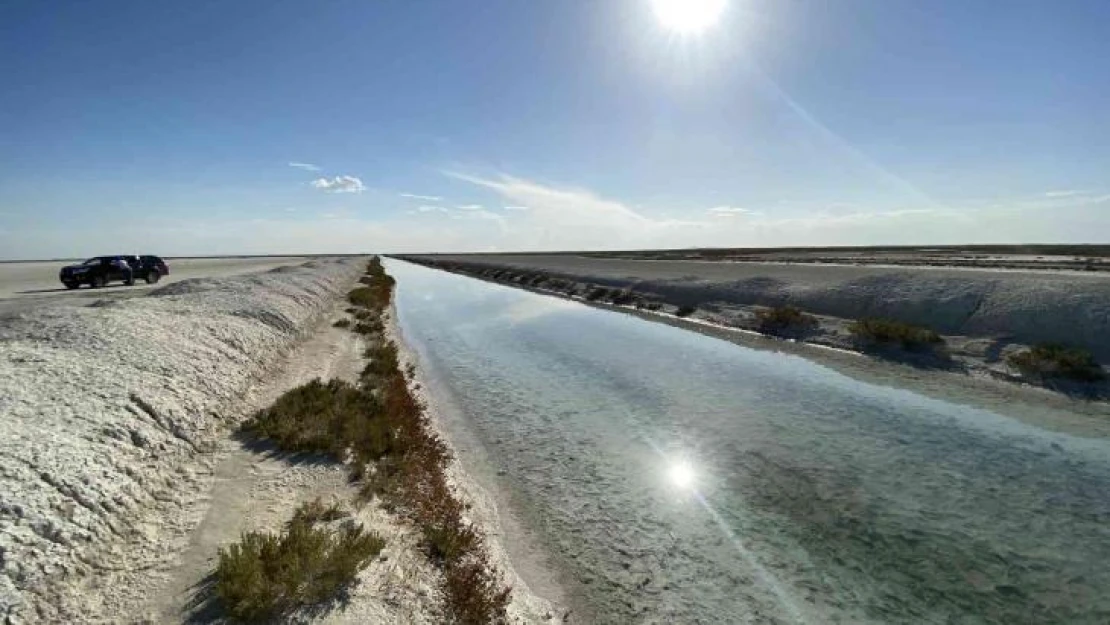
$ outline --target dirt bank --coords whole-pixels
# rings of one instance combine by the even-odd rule
[[[47,309],[10,318],[0,331],[0,458],[0,613],[11,622],[68,622],[104,619],[119,612],[110,598],[115,580],[142,577],[165,566],[200,519],[195,516],[209,471],[205,466],[244,390],[275,363],[352,283],[363,262],[318,260],[301,265],[238,277],[185,280],[153,291],[149,296],[76,308]]]

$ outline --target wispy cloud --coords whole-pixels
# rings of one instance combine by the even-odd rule
[[[421,213],[438,212],[444,213],[448,213],[450,211],[446,208],[441,206],[427,205],[420,205],[416,210]]]
[[[1055,198],[1059,198],[1072,197],[1086,194],[1086,191],[1076,190],[1055,190],[1051,191],[1044,192],[1044,197]]]
[[[365,187],[360,179],[353,176],[341,175],[330,179],[326,178],[319,178],[311,182],[313,187],[323,190],[330,193],[360,193],[365,190]]]
[[[483,206],[479,204],[466,204],[464,205],[457,205],[456,208],[460,210],[468,211],[472,211],[483,210]]]
[[[716,217],[730,218],[752,213],[749,209],[737,207],[725,206],[719,206],[707,209],[707,212]]]
[[[504,206],[503,209],[507,211],[527,211],[531,208],[527,206],[514,206]]]
[[[446,170],[445,175],[467,182],[494,192],[504,201],[503,206],[528,207],[509,223],[513,238],[508,244],[533,248],[595,248],[661,243],[668,238],[666,234],[690,226],[701,227],[701,223],[648,217],[620,201],[605,198],[587,190],[557,187],[505,175],[492,179]]]
[[[313,164],[300,162],[289,162],[288,166],[308,171],[316,172],[322,169],[318,166]]]
[[[399,193],[398,195],[401,197],[425,201],[436,202],[444,200],[439,196],[424,195],[407,193]]]

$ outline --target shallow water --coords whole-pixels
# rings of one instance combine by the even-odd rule
[[[398,279],[397,306],[403,331],[484,450],[483,456],[513,498],[514,510],[565,575],[571,601],[584,620],[603,623],[883,622],[925,623],[1034,622],[1106,623],[1110,613],[1110,442],[1044,431],[1006,416],[1004,406],[987,411],[861,382],[795,356],[747,348],[638,318],[389,260],[387,269]]]

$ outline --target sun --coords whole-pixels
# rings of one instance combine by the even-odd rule
[[[665,28],[681,34],[698,34],[716,23],[722,14],[727,4],[727,0],[651,0],[655,14]]]

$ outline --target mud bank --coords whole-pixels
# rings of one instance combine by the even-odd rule
[[[922,269],[913,270],[867,267],[609,260],[560,255],[494,256],[404,256],[402,260],[512,286],[597,303],[654,312],[692,314],[691,320],[752,332],[758,329],[757,311],[765,307],[791,305],[817,315],[818,327],[802,338],[804,342],[853,352],[861,349],[847,328],[853,320],[868,317],[886,317],[938,330],[948,343],[941,358],[911,353],[886,353],[885,357],[932,369],[950,369],[1013,382],[1024,381],[1006,363],[1007,356],[1036,343],[1059,343],[1084,347],[1103,361],[1110,360],[1110,280],[1100,276]],[[1107,384],[1094,385],[1057,384],[1057,389],[1081,396],[1106,398]]]
[[[352,283],[364,262],[354,259],[339,261],[321,260],[240,277],[186,280],[156,290],[146,297],[96,303],[89,307],[48,309],[11,318],[0,331],[0,600],[0,614],[10,622],[73,621],[111,615],[98,581],[121,571],[140,576],[166,558],[161,536],[197,522],[186,513],[203,477],[197,459],[211,451],[245,389],[279,359]]]

